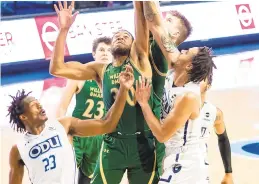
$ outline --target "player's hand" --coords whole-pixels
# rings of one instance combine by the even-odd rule
[[[69,29],[73,23],[75,21],[76,17],[79,13],[78,11],[73,14],[72,13],[73,9],[74,11],[74,2],[73,0],[71,4],[68,8],[67,6],[67,2],[65,1],[64,0],[63,7],[61,2],[58,2],[58,8],[56,4],[55,3],[54,8],[58,16],[58,20],[60,28],[61,29],[69,30]]]
[[[140,78],[136,83],[136,99],[140,105],[141,106],[147,104],[151,94],[151,80],[147,79],[144,77],[140,77]]]
[[[128,90],[132,87],[134,83],[134,79],[133,70],[131,66],[130,65],[126,65],[126,67],[125,71],[121,72],[119,77],[120,87],[125,88],[127,90]]]
[[[221,183],[222,184],[234,184],[232,174],[230,173],[226,173]]]

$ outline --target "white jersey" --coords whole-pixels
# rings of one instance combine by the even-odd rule
[[[159,184],[201,184],[206,183],[204,173],[205,170],[204,159],[200,146],[201,125],[200,116],[193,120],[188,119],[184,126],[179,129],[169,140],[165,142],[165,151],[166,153],[163,162],[163,173],[160,179]],[[176,98],[184,94],[184,93],[191,92],[199,96],[200,96],[200,85],[192,82],[188,83],[182,87],[175,87],[173,83],[174,74],[173,70],[169,70],[167,74],[162,101],[161,120],[163,124],[163,121],[174,107],[175,102]]]
[[[200,136],[202,143],[201,141],[201,146],[203,151],[205,155],[205,159],[206,163],[208,163],[207,152],[208,148],[207,145],[210,135],[211,131],[213,130],[213,126],[216,119],[217,111],[217,107],[212,104],[208,102],[205,102],[201,110],[201,113],[200,113],[202,125],[201,126],[201,138]]]
[[[42,132],[38,135],[34,135],[26,133],[23,140],[18,143],[17,145],[20,155],[28,170],[28,172],[31,183],[36,184],[76,184],[76,165],[75,156],[73,148],[68,139],[67,134],[63,126],[56,120],[46,122],[45,127]]]
[[[161,120],[163,121],[167,116],[173,108],[175,103],[176,98],[188,92],[192,92],[200,96],[200,88],[199,84],[196,84],[192,82],[187,83],[187,84],[182,87],[174,87],[173,84],[173,80],[174,74],[173,70],[169,70],[165,81],[164,93],[163,96],[162,101]],[[178,130],[169,140],[165,142],[166,150],[167,153],[167,149],[176,148],[180,148],[184,146],[192,145],[200,143],[200,134],[201,124],[199,120],[199,118],[195,119],[197,120],[188,120],[183,127]]]

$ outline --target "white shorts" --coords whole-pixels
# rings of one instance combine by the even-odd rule
[[[188,152],[188,155],[185,151],[185,153],[173,154],[170,155],[165,158],[163,162],[163,173],[158,184],[206,184],[205,177],[205,172],[204,155],[200,152]]]

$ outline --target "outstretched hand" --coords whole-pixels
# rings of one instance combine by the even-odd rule
[[[133,70],[131,66],[130,65],[126,65],[126,67],[125,71],[123,71],[121,72],[119,78],[121,88],[122,87],[128,90],[132,87],[134,83],[134,79]]]
[[[147,104],[151,94],[151,80],[149,79],[143,78],[145,77],[140,77],[140,78],[136,83],[136,99],[138,102],[140,106]]]
[[[67,1],[65,1],[64,0],[63,7],[61,2],[58,2],[59,9],[56,4],[54,4],[54,8],[58,16],[58,20],[60,28],[61,29],[69,30],[69,29],[74,22],[76,18],[76,17],[79,13],[79,11],[78,11],[73,14],[72,13],[73,9],[74,11],[74,2],[73,0],[71,4],[68,8],[67,5]]]

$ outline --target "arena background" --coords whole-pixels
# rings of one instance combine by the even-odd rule
[[[214,79],[208,98],[216,105],[223,110],[230,140],[232,149],[233,176],[236,184],[259,184],[259,138],[258,134],[259,130],[259,18],[259,2],[255,0],[247,1],[232,0],[227,2],[209,2],[190,4],[166,5],[161,8],[162,12],[177,10],[183,13],[192,23],[194,30],[191,36],[180,48],[186,48],[205,45],[214,48],[215,60],[218,68],[215,72]],[[2,77],[1,83],[0,136],[0,184],[8,184],[8,174],[9,170],[8,161],[8,155],[11,147],[22,135],[13,132],[8,122],[7,113],[7,107],[10,102],[9,94],[14,95],[20,88],[30,92],[40,100],[47,112],[49,118],[53,118],[58,103],[67,80],[50,76],[48,72],[49,61],[58,29],[56,15],[52,13],[21,16],[3,17],[0,24],[0,58]],[[110,35],[118,29],[126,29],[134,33],[133,13],[132,6],[120,9],[112,8],[97,10],[82,10],[76,20],[68,35],[66,46],[66,60],[73,60],[83,62],[88,62],[92,60],[91,52],[92,40],[99,36]],[[213,184],[219,184],[223,176],[224,171],[217,144],[217,137],[212,133],[209,149],[209,154],[211,163],[210,172]],[[72,103],[69,107],[68,115],[70,115],[74,105],[74,98]],[[23,184],[30,184],[26,173]]]

